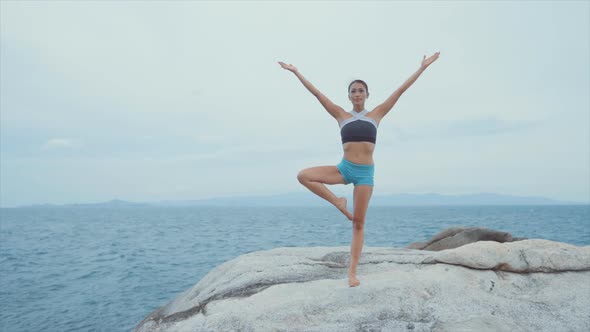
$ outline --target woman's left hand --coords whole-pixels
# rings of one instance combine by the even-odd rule
[[[431,56],[427,58],[426,59],[426,55],[424,55],[421,65],[422,68],[426,68],[436,60],[438,59],[440,52],[437,52]]]

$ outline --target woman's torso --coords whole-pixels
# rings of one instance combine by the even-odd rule
[[[375,147],[375,143],[365,142],[349,142],[343,144],[344,158],[353,163],[360,164],[373,164],[373,152]]]
[[[356,139],[359,141],[352,141],[344,142],[343,145],[344,158],[353,163],[362,164],[373,164],[373,154],[375,147],[375,143],[370,142],[371,138],[367,139]],[[339,122],[342,134],[342,123],[348,124],[357,121],[362,121],[369,122],[375,127],[372,138],[376,138],[376,130],[379,123],[376,119],[372,118],[370,113],[364,110],[363,112],[351,113],[355,111],[347,112],[348,115]],[[354,120],[346,122],[356,117]],[[357,113],[357,116],[353,115]]]

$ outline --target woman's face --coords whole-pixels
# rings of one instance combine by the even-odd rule
[[[364,105],[364,103],[368,96],[367,92],[363,84],[361,83],[355,82],[350,86],[349,93],[349,99],[353,104],[354,105]]]

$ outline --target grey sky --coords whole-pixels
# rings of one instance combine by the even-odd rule
[[[369,84],[368,110],[378,105],[417,69],[423,56],[440,50],[441,56],[410,88],[381,123],[374,158],[376,163],[375,194],[435,192],[446,194],[489,192],[519,195],[533,195],[566,200],[590,202],[590,1],[554,2],[387,2],[197,2],[131,1],[115,2],[1,1],[1,169],[1,206],[41,203],[95,202],[117,198],[135,201],[150,201],[303,191],[295,176],[302,167],[337,164],[342,156],[338,124],[292,74],[280,68],[276,61],[291,63],[336,104],[350,110],[345,88],[352,79],[361,78]],[[333,186],[337,194],[352,191],[351,186]]]

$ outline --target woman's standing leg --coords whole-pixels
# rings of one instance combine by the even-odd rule
[[[354,207],[353,216],[353,237],[351,247],[351,258],[349,272],[349,286],[352,287],[358,286],[360,282],[356,277],[356,270],[360,257],[364,241],[364,230],[365,218],[369,203],[373,190],[373,186],[367,185],[359,185],[354,187],[353,200]]]

